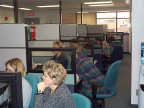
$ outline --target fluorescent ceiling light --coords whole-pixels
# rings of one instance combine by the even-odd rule
[[[24,8],[20,8],[18,9],[25,10],[31,10],[33,9]]]
[[[84,12],[81,13],[90,13],[86,11]],[[80,13],[82,12],[78,12],[76,13]]]
[[[0,5],[2,7],[15,8],[13,6],[5,5]]]
[[[54,7],[59,7],[59,5],[46,5],[44,6],[37,6],[35,7],[41,8]]]
[[[84,4],[105,4],[108,3],[106,4],[110,3],[114,3],[111,1],[103,1],[101,2],[84,2]]]
[[[99,12],[111,12],[109,11],[96,11]]]
[[[88,5],[91,6],[111,6],[115,4],[102,4],[100,5]]]

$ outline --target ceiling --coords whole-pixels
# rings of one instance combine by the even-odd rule
[[[61,2],[59,2],[60,0],[18,0],[18,8],[28,8],[34,10],[47,10],[56,9],[60,9],[58,8],[38,8],[35,6],[46,5],[57,5]],[[90,2],[105,1],[110,1],[108,0],[61,0],[62,7],[62,10],[75,9],[81,9],[81,3],[83,8],[83,9],[98,8],[105,8],[103,7],[89,7],[89,6],[84,4],[84,2]],[[129,5],[130,4],[126,4],[126,0],[112,0],[114,4],[115,5],[111,6],[108,6],[112,8],[113,7],[115,8],[120,7],[128,7]],[[11,5],[12,7],[13,3],[13,0],[0,0],[0,5]],[[5,7],[0,7],[0,8],[4,8]]]

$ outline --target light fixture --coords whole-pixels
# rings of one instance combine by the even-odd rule
[[[90,13],[87,11],[83,12],[81,13]],[[78,12],[76,13],[80,13],[82,12]]]
[[[25,10],[31,10],[33,9],[24,8],[20,8],[18,9]]]
[[[115,4],[102,4],[100,5],[88,5],[91,6],[111,6]]]
[[[41,8],[54,7],[59,7],[59,5],[46,5],[44,6],[37,6],[35,7]]]
[[[13,6],[5,5],[0,5],[2,7],[15,8]]]
[[[105,4],[114,3],[111,1],[104,1],[100,2],[84,2],[84,4]]]
[[[98,12],[111,12],[109,11],[95,11]]]

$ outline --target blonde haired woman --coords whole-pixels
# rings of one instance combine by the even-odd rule
[[[43,81],[41,82],[37,85],[38,91],[39,92],[35,95],[34,104],[33,108],[74,108],[74,104],[72,96],[69,90],[64,82],[67,74],[66,70],[61,64],[54,62],[56,61],[50,60],[52,61],[46,62],[43,66],[43,68],[44,74],[42,78]]]
[[[54,51],[52,52],[56,54],[54,56],[51,60],[57,61],[55,62],[62,64],[63,65],[65,69],[67,69],[68,63],[68,61],[66,55],[61,51]],[[54,43],[53,41],[53,46],[56,48],[61,48],[66,46],[60,41],[55,41]]]
[[[22,91],[23,95],[22,93],[23,99],[23,108],[29,108],[29,105],[31,97],[32,89],[30,85],[24,77],[26,74],[24,65],[22,61],[18,58],[15,58],[11,59],[5,63],[7,73],[8,72],[21,72],[22,78]]]

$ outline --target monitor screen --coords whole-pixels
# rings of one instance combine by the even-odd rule
[[[0,103],[1,107],[3,105],[7,106],[6,105],[10,107],[11,108],[21,108],[23,107],[22,94],[22,82],[21,73],[19,72],[8,72],[0,71],[0,95],[1,93],[0,98],[2,101]]]

